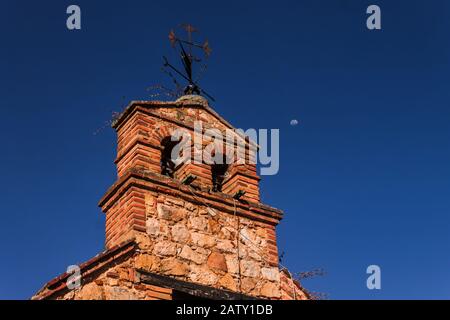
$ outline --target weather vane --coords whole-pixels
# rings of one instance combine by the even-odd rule
[[[168,61],[168,59],[164,56],[164,67],[166,72],[173,80],[177,87],[181,87],[176,79],[167,69],[174,71],[179,76],[188,82],[187,86],[183,90],[183,94],[196,94],[200,95],[203,94],[215,102],[214,98],[198,85],[198,80],[207,67],[206,64],[201,65],[201,69],[196,79],[193,78],[193,67],[195,62],[201,64],[203,61],[199,57],[194,55],[194,51],[201,49],[203,52],[205,59],[208,58],[212,51],[207,40],[202,44],[197,43],[192,40],[192,34],[198,31],[191,24],[184,24],[180,26],[187,32],[187,39],[183,39],[177,36],[173,30],[170,31],[169,38],[171,45],[177,52],[180,57],[184,72],[178,69]]]

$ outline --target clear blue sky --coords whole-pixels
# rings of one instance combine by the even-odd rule
[[[121,111],[122,100],[149,99],[146,86],[166,81],[160,70],[161,56],[172,52],[167,40],[168,30],[182,22],[191,22],[209,38],[213,51],[208,72],[202,83],[216,98],[215,109],[238,128],[281,128],[281,168],[278,175],[264,178],[260,186],[264,202],[285,210],[285,217],[278,229],[280,251],[286,251],[284,262],[292,271],[305,271],[320,267],[327,271],[327,276],[306,281],[304,285],[313,291],[328,293],[331,299],[450,298],[450,113],[449,109],[450,93],[450,3],[444,0],[422,1],[383,1],[319,0],[255,2],[243,1],[38,1],[5,0],[0,8],[0,102],[2,119],[0,129],[1,149],[0,298],[28,298],[47,281],[66,270],[68,265],[85,261],[104,249],[104,217],[97,205],[98,200],[115,180],[115,132],[108,127],[98,135],[92,134],[111,117],[111,111]],[[66,29],[66,7],[74,2],[82,8],[82,31],[71,32]],[[367,31],[365,10],[369,4],[378,4],[382,11],[382,31]],[[382,289],[376,292],[366,289],[366,266],[378,264],[382,270]],[[299,126],[290,126],[291,119],[299,119]]]

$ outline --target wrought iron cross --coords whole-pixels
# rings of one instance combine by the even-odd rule
[[[183,39],[178,37],[172,29],[170,32],[168,37],[172,47],[176,49],[180,57],[184,72],[178,70],[175,66],[171,64],[165,56],[163,57],[164,61],[164,67],[169,68],[188,82],[187,86],[184,89],[184,94],[203,94],[215,102],[214,98],[198,85],[197,80],[194,80],[193,75],[193,65],[195,62],[200,63],[202,60],[193,54],[194,49],[200,49],[203,51],[205,58],[209,57],[212,51],[207,40],[202,44],[197,43],[192,40],[192,34],[198,30],[189,24],[183,24],[182,26],[187,34],[187,39]]]

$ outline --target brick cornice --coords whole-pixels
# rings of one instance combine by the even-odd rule
[[[165,102],[163,101],[131,101],[129,105],[125,109],[125,110],[118,118],[113,124],[112,127],[116,129],[120,127],[124,121],[133,111],[135,106],[142,106],[147,109],[151,108],[164,107],[168,107],[181,108],[179,107],[188,108],[202,108],[215,117],[229,128],[233,128],[233,126],[216,112],[210,107],[202,104],[192,103],[181,103],[174,101]]]
[[[188,186],[184,185],[178,181],[152,172],[145,172],[138,170],[130,170],[116,181],[109,189],[99,202],[99,205],[105,213],[130,187],[136,187],[155,192],[166,194],[189,201],[193,203],[202,204],[206,203],[210,207],[226,213],[233,214],[236,206],[236,215],[266,223],[272,225],[277,225],[283,216],[283,212],[280,210],[261,203],[246,201],[236,201],[229,195],[221,193],[211,193],[200,190],[193,190]]]
[[[83,283],[89,282],[89,278],[100,271],[107,269],[112,262],[127,257],[135,251],[137,247],[137,245],[134,239],[130,239],[103,252],[78,266],[81,272],[81,278],[83,279]],[[39,300],[48,299],[67,290],[67,279],[72,275],[66,272],[46,283],[43,288],[38,291],[35,296],[32,297],[32,300]]]

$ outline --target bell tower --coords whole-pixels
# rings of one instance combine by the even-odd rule
[[[204,131],[215,129],[220,131],[233,130],[232,126],[210,107],[207,100],[197,95],[187,95],[173,102],[145,101],[132,102],[114,124],[118,138],[116,163],[118,176],[117,180],[101,200],[99,204],[106,216],[106,247],[111,248],[129,239],[136,239],[152,264],[144,266],[153,271],[208,285],[217,285],[235,291],[275,298],[280,298],[278,256],[275,227],[282,217],[282,211],[261,203],[259,195],[259,178],[256,171],[256,165],[243,161],[228,164],[226,172],[221,174],[220,191],[213,187],[214,165],[192,161],[173,167],[168,175],[164,160],[166,142],[178,128],[190,133],[193,143],[196,123],[201,122]],[[207,146],[192,143],[189,147],[192,159]],[[247,138],[239,137],[246,146],[245,151],[256,147]],[[186,185],[186,177],[195,177],[193,181]],[[244,193],[240,198],[236,200],[236,195]],[[246,157],[249,161],[250,152],[246,152]]]

